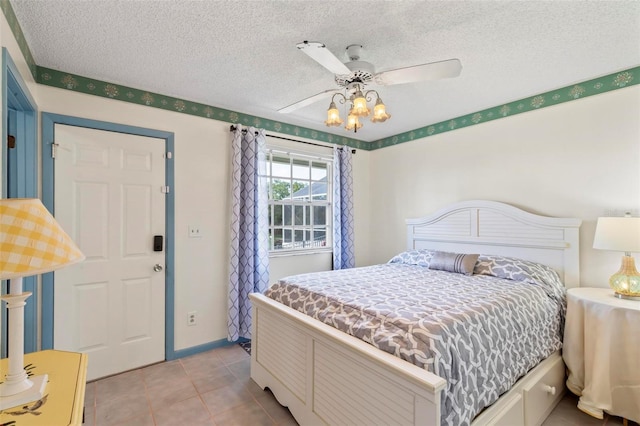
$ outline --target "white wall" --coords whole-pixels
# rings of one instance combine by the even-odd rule
[[[227,262],[229,251],[229,177],[230,135],[228,123],[97,97],[38,84],[35,97],[41,111],[174,132],[175,136],[175,234],[175,349],[179,350],[226,338]],[[275,258],[272,263],[276,268],[273,272],[277,277],[331,268],[325,255]],[[367,180],[357,176],[368,176],[368,151],[358,151],[354,172],[358,182]],[[204,236],[198,239],[187,238],[188,225],[198,225]],[[198,325],[186,326],[189,311],[198,311]],[[356,210],[366,211],[367,198],[356,195]],[[367,219],[357,223],[357,233],[361,234],[368,229]],[[366,259],[366,247],[358,242],[357,253]],[[365,235],[361,243],[367,243]]]
[[[622,254],[591,249],[596,219],[608,210],[640,209],[640,86],[623,89],[430,137],[371,152],[371,263],[383,262],[406,247],[404,219],[420,216],[460,200],[487,199],[509,203],[534,213],[550,216],[581,218],[581,277],[583,286],[607,286],[608,277],[617,270]]]
[[[229,229],[229,136],[228,124],[177,113],[67,91],[39,85],[36,99],[41,111],[166,131],[175,133],[174,161],[175,175],[175,239],[175,350],[181,349],[221,339],[226,337],[226,287]],[[188,238],[188,225],[197,225],[202,230],[202,238]],[[198,311],[198,325],[190,327],[186,326],[187,313],[191,311]]]

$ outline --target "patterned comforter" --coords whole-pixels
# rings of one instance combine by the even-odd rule
[[[403,359],[432,372],[447,380],[447,389],[442,395],[441,424],[467,426],[482,409],[492,404],[520,378],[541,361],[560,348],[565,309],[565,289],[554,270],[543,265],[505,257],[479,256],[472,276],[428,269],[432,252],[423,249],[403,253],[386,264],[367,267],[299,275],[286,278],[275,284],[266,292],[267,296]]]

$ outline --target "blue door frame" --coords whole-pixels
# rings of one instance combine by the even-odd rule
[[[37,109],[36,104],[11,57],[6,48],[2,48],[2,116],[2,178],[2,198],[37,198]],[[37,275],[23,278],[23,291],[33,293],[28,300],[24,310],[24,349],[26,353],[38,350],[37,339],[38,296]],[[2,310],[3,326],[1,334],[2,348],[1,356],[5,357],[7,353],[6,329],[7,325],[6,310]],[[7,142],[9,134],[15,137],[15,148],[8,149]],[[6,285],[2,285],[2,293],[7,291]]]
[[[54,161],[51,155],[52,144],[55,139],[55,124],[61,124],[157,138],[165,140],[166,152],[174,152],[174,133],[95,120],[42,112],[42,202],[49,210],[54,213]],[[165,360],[175,359],[178,355],[174,350],[174,245],[175,241],[174,228],[174,207],[175,203],[174,168],[174,163],[172,159],[166,157],[165,168],[166,184],[170,189],[166,196],[165,265]],[[42,349],[53,349],[54,334],[54,273],[50,273],[42,275],[42,310],[41,319],[42,341]]]

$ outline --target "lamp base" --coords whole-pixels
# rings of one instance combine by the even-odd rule
[[[15,407],[22,406],[28,403],[42,399],[44,395],[45,390],[48,380],[48,375],[43,375],[30,377],[29,379],[33,384],[29,389],[12,395],[4,396],[5,392],[4,387],[5,383],[0,384],[0,410],[4,410]]]
[[[636,300],[640,300],[640,274],[636,268],[634,259],[630,254],[626,253],[622,258],[622,262],[619,270],[610,277],[609,283],[610,287],[614,290],[616,297],[623,299]]]
[[[616,292],[615,292],[614,296],[620,299],[624,299],[631,300],[640,301],[640,296],[635,296],[623,294]]]

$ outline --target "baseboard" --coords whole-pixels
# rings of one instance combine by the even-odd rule
[[[226,339],[222,339],[211,342],[204,344],[191,347],[175,351],[170,354],[166,354],[166,359],[167,361],[176,359],[197,354],[203,352],[226,346],[237,344],[243,342],[249,341],[249,339],[244,338],[240,338],[235,341],[230,341]]]

